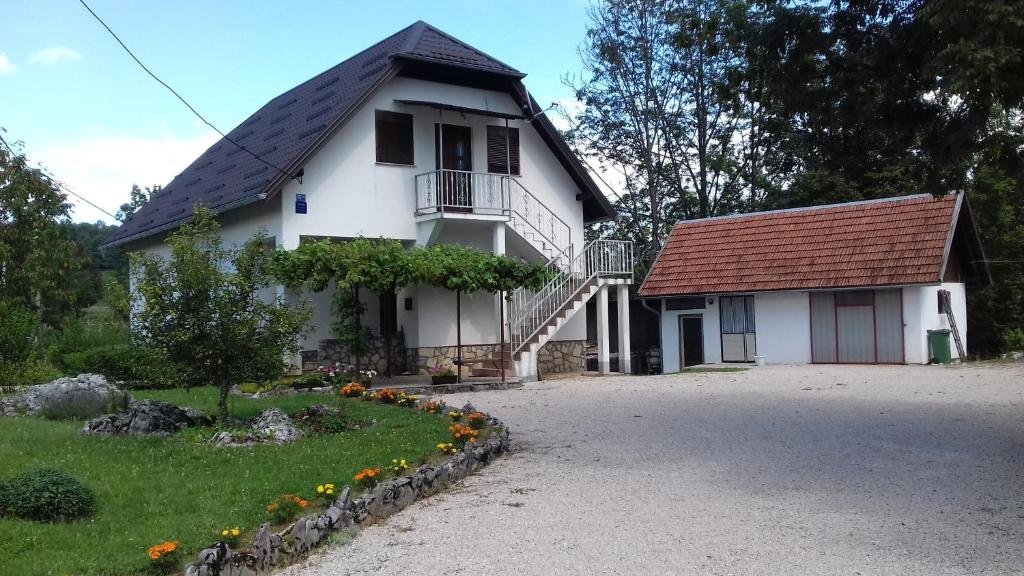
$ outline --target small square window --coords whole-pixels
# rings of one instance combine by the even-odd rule
[[[375,112],[376,162],[409,165],[414,165],[413,126],[413,116],[409,114],[378,110]]]

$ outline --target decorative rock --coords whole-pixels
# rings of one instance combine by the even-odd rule
[[[100,416],[88,422],[82,429],[82,434],[104,435],[169,436],[195,423],[186,411],[175,405],[157,400],[144,400],[142,401],[132,401],[127,412]]]
[[[125,401],[127,397],[119,388],[107,382],[103,376],[92,374],[82,374],[77,376],[60,378],[49,383],[31,386],[21,393],[0,399],[0,415],[9,416],[38,414],[53,417],[93,417],[108,411],[113,406]]]
[[[255,420],[252,425],[253,430],[260,436],[271,442],[280,443],[288,443],[293,442],[301,437],[302,433],[292,422],[288,415],[278,408],[269,408],[261,413]]]
[[[294,552],[300,554],[304,554],[310,551],[319,543],[321,536],[320,530],[317,527],[315,520],[300,518],[293,526],[290,533],[294,540],[292,547]]]
[[[473,470],[482,466],[507,447],[508,431],[501,422],[495,421],[499,429],[482,445],[467,447],[450,457],[446,462],[434,466],[424,465],[411,474],[380,484],[360,497],[350,501],[351,489],[346,485],[336,501],[316,517],[299,519],[282,534],[272,533],[268,524],[262,524],[254,537],[249,552],[233,552],[221,543],[199,553],[197,561],[185,568],[185,576],[265,576],[286,557],[306,554],[320,544],[329,532],[353,524],[361,526],[386,517],[410,505],[419,498],[430,495],[464,477]]]
[[[253,538],[250,548],[250,553],[256,558],[255,569],[258,574],[262,574],[268,572],[278,561],[279,557],[280,543],[277,546],[273,546],[273,542],[272,533],[270,529],[269,523],[262,523]]]

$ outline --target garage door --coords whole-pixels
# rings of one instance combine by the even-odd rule
[[[810,294],[812,361],[818,363],[899,363],[904,362],[902,308],[901,291],[897,289],[824,292],[815,292]]]

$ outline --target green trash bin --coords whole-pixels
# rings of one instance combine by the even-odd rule
[[[929,343],[930,355],[930,360],[932,363],[945,364],[950,364],[952,360],[950,346],[950,335],[951,331],[947,329],[941,329],[937,330],[927,330]]]

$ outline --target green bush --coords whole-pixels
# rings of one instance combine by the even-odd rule
[[[1008,329],[1002,333],[1001,338],[1002,349],[1007,352],[1024,351],[1024,329],[1020,328]]]
[[[61,364],[67,374],[93,373],[102,375],[111,381],[121,381],[131,388],[162,388],[173,387],[175,383],[173,370],[159,352],[146,347],[134,344],[116,344],[63,354]]]
[[[49,382],[61,376],[63,372],[41,361],[32,360],[21,362],[10,362],[0,357],[0,386],[13,387],[25,386]]]
[[[52,469],[37,469],[5,481],[0,481],[0,517],[7,516],[30,520],[46,522],[65,522],[90,516],[95,512],[95,496],[84,484],[68,474]]]
[[[54,362],[59,365],[65,355],[100,348],[104,348],[120,345],[128,345],[132,343],[131,334],[127,324],[117,319],[109,310],[97,309],[88,312],[79,317],[72,317],[66,320],[63,326],[52,331],[48,339],[49,352]]]
[[[293,388],[300,389],[305,389],[325,386],[325,382],[323,376],[319,374],[309,374],[295,377],[289,379]]]
[[[8,363],[17,364],[28,362],[35,356],[37,341],[37,335],[40,328],[40,321],[38,315],[28,308],[16,302],[0,299],[0,359]]]

